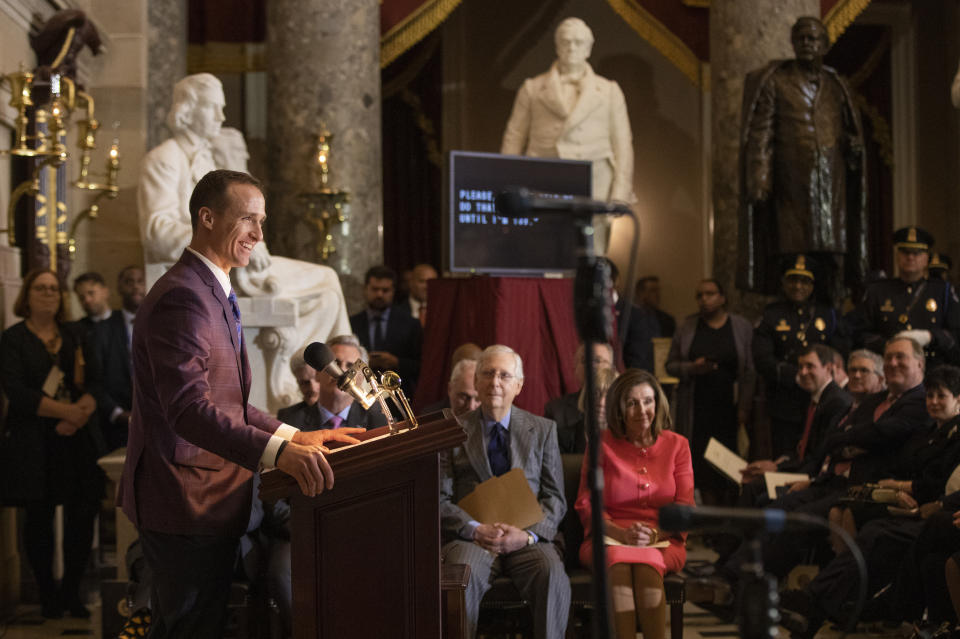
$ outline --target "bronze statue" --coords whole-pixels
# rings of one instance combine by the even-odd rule
[[[824,25],[816,18],[800,17],[790,32],[796,59],[771,61],[766,67],[749,73],[745,80],[741,137],[740,221],[737,284],[739,289],[775,295],[779,282],[776,270],[779,257],[787,254],[815,254],[829,272],[825,290],[832,303],[843,297],[845,287],[859,286],[867,269],[865,161],[860,116],[845,82],[834,69],[822,64],[830,42]]]

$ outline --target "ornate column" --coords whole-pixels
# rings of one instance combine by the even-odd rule
[[[165,125],[165,118],[172,101],[173,85],[187,74],[187,17],[186,0],[170,0],[163,2],[147,1],[148,41],[147,100],[147,142],[146,149],[150,150],[171,136]]]
[[[797,18],[803,16],[820,16],[819,0],[757,0],[747,3],[736,0],[712,0],[710,7],[710,43],[712,138],[712,171],[714,222],[714,275],[725,284],[729,305],[760,309],[761,299],[753,294],[742,295],[734,286],[736,272],[739,192],[739,143],[744,75],[773,59],[793,57],[789,31]]]
[[[338,272],[350,312],[362,307],[362,279],[367,267],[382,262],[382,185],[380,69],[379,64],[379,0],[271,0],[267,5],[268,135],[270,173],[268,211],[268,244],[275,253],[310,261],[318,261],[315,230],[302,220],[297,194],[315,188],[317,137],[324,125],[333,135],[329,180],[330,187],[350,191],[349,221],[333,229],[336,251],[326,263]]]

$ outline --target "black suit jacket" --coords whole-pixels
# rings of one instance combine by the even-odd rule
[[[809,475],[817,475],[821,461],[817,457],[817,452],[821,447],[828,436],[835,432],[837,424],[848,412],[853,400],[851,395],[832,381],[824,388],[814,413],[813,420],[804,458],[803,460],[797,459],[795,454],[788,460],[779,465],[778,470],[785,472],[803,472]]]
[[[297,404],[281,409],[277,412],[277,418],[288,425],[296,427],[304,431],[318,430],[323,428],[319,408],[315,405],[309,406],[302,401]],[[357,402],[353,402],[343,427],[375,428],[386,425],[387,422],[379,406],[375,404],[369,411],[365,409]]]
[[[622,354],[624,363],[627,368],[637,368],[652,372],[654,368],[654,360],[652,339],[659,336],[660,326],[656,314],[649,307],[633,305],[630,311],[629,323],[623,343]],[[623,321],[625,306],[625,300],[621,299],[616,306],[619,322]]]
[[[112,450],[127,445],[127,423],[115,424],[109,419],[116,408],[128,411],[132,409],[132,379],[130,367],[131,362],[126,328],[122,311],[116,309],[108,319],[93,323],[87,334],[87,342],[90,355],[94,360],[89,367],[92,375],[91,388],[97,401],[97,410],[107,446]]]
[[[411,399],[415,391],[420,369],[420,362],[422,342],[422,328],[418,320],[412,317],[400,307],[394,306],[390,311],[385,333],[385,343],[378,350],[389,352],[399,358],[397,373],[401,376],[403,392]],[[350,317],[350,322],[353,332],[365,348],[372,350],[369,337],[369,324],[366,309]]]
[[[843,447],[855,447],[867,451],[853,460],[850,473],[850,482],[861,483],[882,478],[888,474],[902,445],[918,431],[928,429],[929,419],[926,411],[924,386],[921,384],[903,393],[875,422],[873,418],[874,411],[887,395],[886,390],[867,397],[850,416],[843,428],[827,436],[821,448],[822,455],[830,454],[833,460],[840,458]]]
[[[544,417],[556,422],[558,443],[561,453],[583,453],[585,449],[585,438],[584,434],[585,424],[584,416],[578,407],[579,392],[573,392],[548,401],[544,410]]]

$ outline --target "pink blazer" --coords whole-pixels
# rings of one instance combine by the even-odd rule
[[[172,534],[203,535],[241,535],[246,527],[252,500],[252,472],[257,469],[262,452],[281,422],[247,403],[251,373],[244,346],[239,344],[231,308],[218,281],[208,267],[191,252],[185,250],[179,261],[153,285],[137,312],[132,343],[134,390],[126,460],[117,499],[126,514],[137,527]]]

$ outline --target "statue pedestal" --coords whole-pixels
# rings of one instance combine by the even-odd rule
[[[238,297],[238,303],[242,318],[248,358],[252,373],[252,385],[248,402],[273,414],[279,409],[300,401],[296,386],[289,368],[290,358],[301,345],[298,341],[298,302],[294,299],[264,296],[260,297]]]

